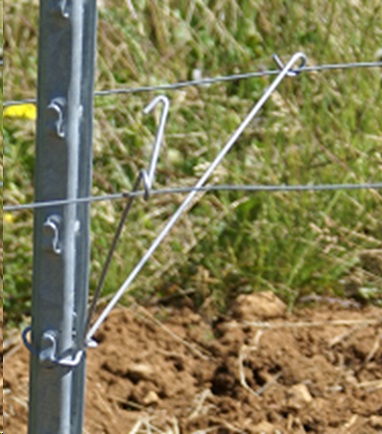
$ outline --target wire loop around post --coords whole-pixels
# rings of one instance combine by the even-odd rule
[[[86,345],[73,353],[73,355],[66,355],[57,357],[56,352],[56,338],[54,332],[45,332],[43,338],[43,342],[49,342],[51,346],[45,349],[37,350],[31,343],[28,338],[32,330],[31,326],[27,326],[21,333],[22,342],[29,352],[32,355],[39,358],[41,363],[48,367],[52,367],[55,365],[66,367],[73,367],[78,366],[83,356],[86,347],[90,347],[94,348],[96,345],[95,341],[90,339],[86,341]]]

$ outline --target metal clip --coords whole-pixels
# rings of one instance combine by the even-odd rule
[[[69,356],[57,356],[57,333],[52,330],[49,330],[43,333],[41,340],[40,351],[37,351],[28,340],[28,335],[31,331],[31,327],[29,326],[22,331],[22,339],[25,346],[31,354],[38,356],[40,363],[47,368],[51,368],[57,365],[67,367],[75,367],[80,363],[85,350],[86,349],[81,349],[76,352],[73,357]],[[93,342],[93,341],[89,339],[89,348]]]
[[[43,229],[44,237],[43,243],[45,250],[52,251],[59,256],[62,252],[60,240],[60,233],[61,217],[57,215],[52,215],[47,218],[43,225]]]
[[[66,102],[64,98],[54,98],[50,103],[47,108],[47,109],[55,112],[56,118],[53,129],[55,133],[59,138],[64,138],[65,136],[64,121],[64,110],[65,104]]]
[[[67,0],[52,0],[51,3],[51,9],[52,13],[59,13],[62,18],[67,19],[68,19],[70,15],[68,9]]]
[[[41,364],[48,366],[58,365],[68,367],[73,367],[77,366],[80,362],[84,352],[83,350],[77,351],[73,357],[67,356],[61,357],[57,356],[57,339],[55,331],[46,331],[43,335],[41,341],[41,349],[39,355],[39,357]]]
[[[48,331],[43,334],[41,341],[41,348],[39,354],[38,354],[41,364],[47,366],[47,367],[53,365],[54,363],[56,352],[56,337],[52,331]]]

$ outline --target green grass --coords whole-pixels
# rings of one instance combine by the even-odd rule
[[[131,288],[132,294],[140,300],[188,295],[196,306],[212,315],[227,308],[237,293],[262,290],[273,290],[292,306],[300,295],[311,293],[344,295],[365,288],[370,289],[376,303],[382,299],[382,270],[369,264],[382,260],[382,191],[337,192],[315,193],[205,193],[166,239]],[[190,79],[197,68],[206,77],[272,68],[271,55],[276,52],[286,61],[295,51],[304,51],[310,64],[376,60],[375,53],[382,45],[382,8],[379,1],[360,2],[306,0],[298,2],[284,1],[176,1],[141,0],[134,3],[134,12],[117,1],[105,1],[106,6],[99,11],[96,89],[172,82]],[[382,143],[381,70],[356,70],[306,74],[284,81],[251,126],[247,129],[214,176],[214,183],[267,184],[373,182],[381,181]],[[169,92],[171,108],[166,134],[166,145],[160,157],[155,186],[193,185],[206,163],[210,162],[273,78],[261,78]],[[141,114],[154,93],[96,98],[93,182],[93,195],[130,189],[138,170],[147,164],[155,126],[154,117]],[[28,2],[7,2],[4,10],[5,100],[35,95],[37,61],[37,8]],[[18,323],[29,314],[31,279],[31,254],[32,212],[26,211],[8,216],[4,229],[5,271],[4,315],[9,323]],[[121,239],[107,280],[104,294],[113,293],[183,197],[152,197],[147,205],[138,199]],[[34,127],[32,121],[4,119],[4,163],[5,167],[4,200],[7,204],[33,201]],[[94,286],[123,206],[119,201],[92,205],[92,255],[91,286]]]

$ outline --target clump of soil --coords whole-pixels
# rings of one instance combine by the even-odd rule
[[[297,309],[290,315],[279,300],[263,295],[241,296],[236,302],[231,316],[210,324],[189,308],[158,307],[147,309],[139,306],[114,310],[97,335],[99,347],[88,352],[87,365],[87,384],[84,433],[116,434],[158,432],[189,434],[278,433],[369,434],[382,432],[382,309],[376,307],[348,308],[324,305]],[[4,430],[8,434],[24,434],[27,415],[27,391],[28,355],[21,346],[5,360],[4,382],[5,402],[4,406],[5,422]]]

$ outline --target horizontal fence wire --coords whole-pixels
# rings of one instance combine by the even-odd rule
[[[360,184],[327,184],[315,185],[311,184],[305,185],[224,185],[206,186],[195,189],[195,187],[183,187],[151,190],[150,195],[177,194],[184,194],[193,191],[209,192],[224,191],[238,191],[250,193],[261,192],[294,192],[342,190],[382,189],[382,183],[362,183]],[[187,87],[209,85],[224,82],[269,76],[273,76],[280,73],[280,69],[267,70],[207,78],[153,86],[146,86],[105,90],[95,91],[94,96],[105,96],[129,94],[159,91],[172,91]],[[73,204],[76,203],[89,203],[127,198],[137,196],[144,196],[146,191],[138,191],[134,192],[127,192],[71,199],[63,199],[41,202],[36,202],[24,204],[6,205],[3,207],[3,211],[15,211]],[[373,62],[356,62],[307,66],[300,67],[297,72],[316,72],[340,70],[346,70],[358,68],[374,68],[378,67],[382,68],[382,61],[375,61]],[[35,98],[3,102],[3,107],[7,107],[27,103],[37,103]]]
[[[343,184],[280,185],[212,185],[200,187],[180,187],[150,190],[149,194],[154,196],[174,194],[186,194],[194,191],[199,192],[243,192],[247,193],[266,192],[318,192],[338,190],[373,190],[382,189],[382,182],[377,183]],[[76,204],[118,200],[134,197],[143,197],[148,193],[144,190],[132,192],[126,192],[79,198],[36,202],[26,204],[6,205],[3,207],[3,211],[7,212],[67,205]]]
[[[224,82],[278,75],[280,71],[278,68],[271,70],[267,70],[244,73],[200,79],[167,84],[136,87],[131,87],[116,89],[110,89],[95,91],[94,94],[96,97],[150,92],[159,91],[172,91],[187,87],[209,85]],[[305,66],[298,69],[298,72],[316,72],[342,70],[346,70],[358,68],[382,68],[382,61],[376,61],[372,62],[356,62],[332,64],[327,64],[311,66]],[[29,103],[36,103],[36,98],[29,98],[20,100],[12,100],[3,102],[3,107],[7,107]]]

